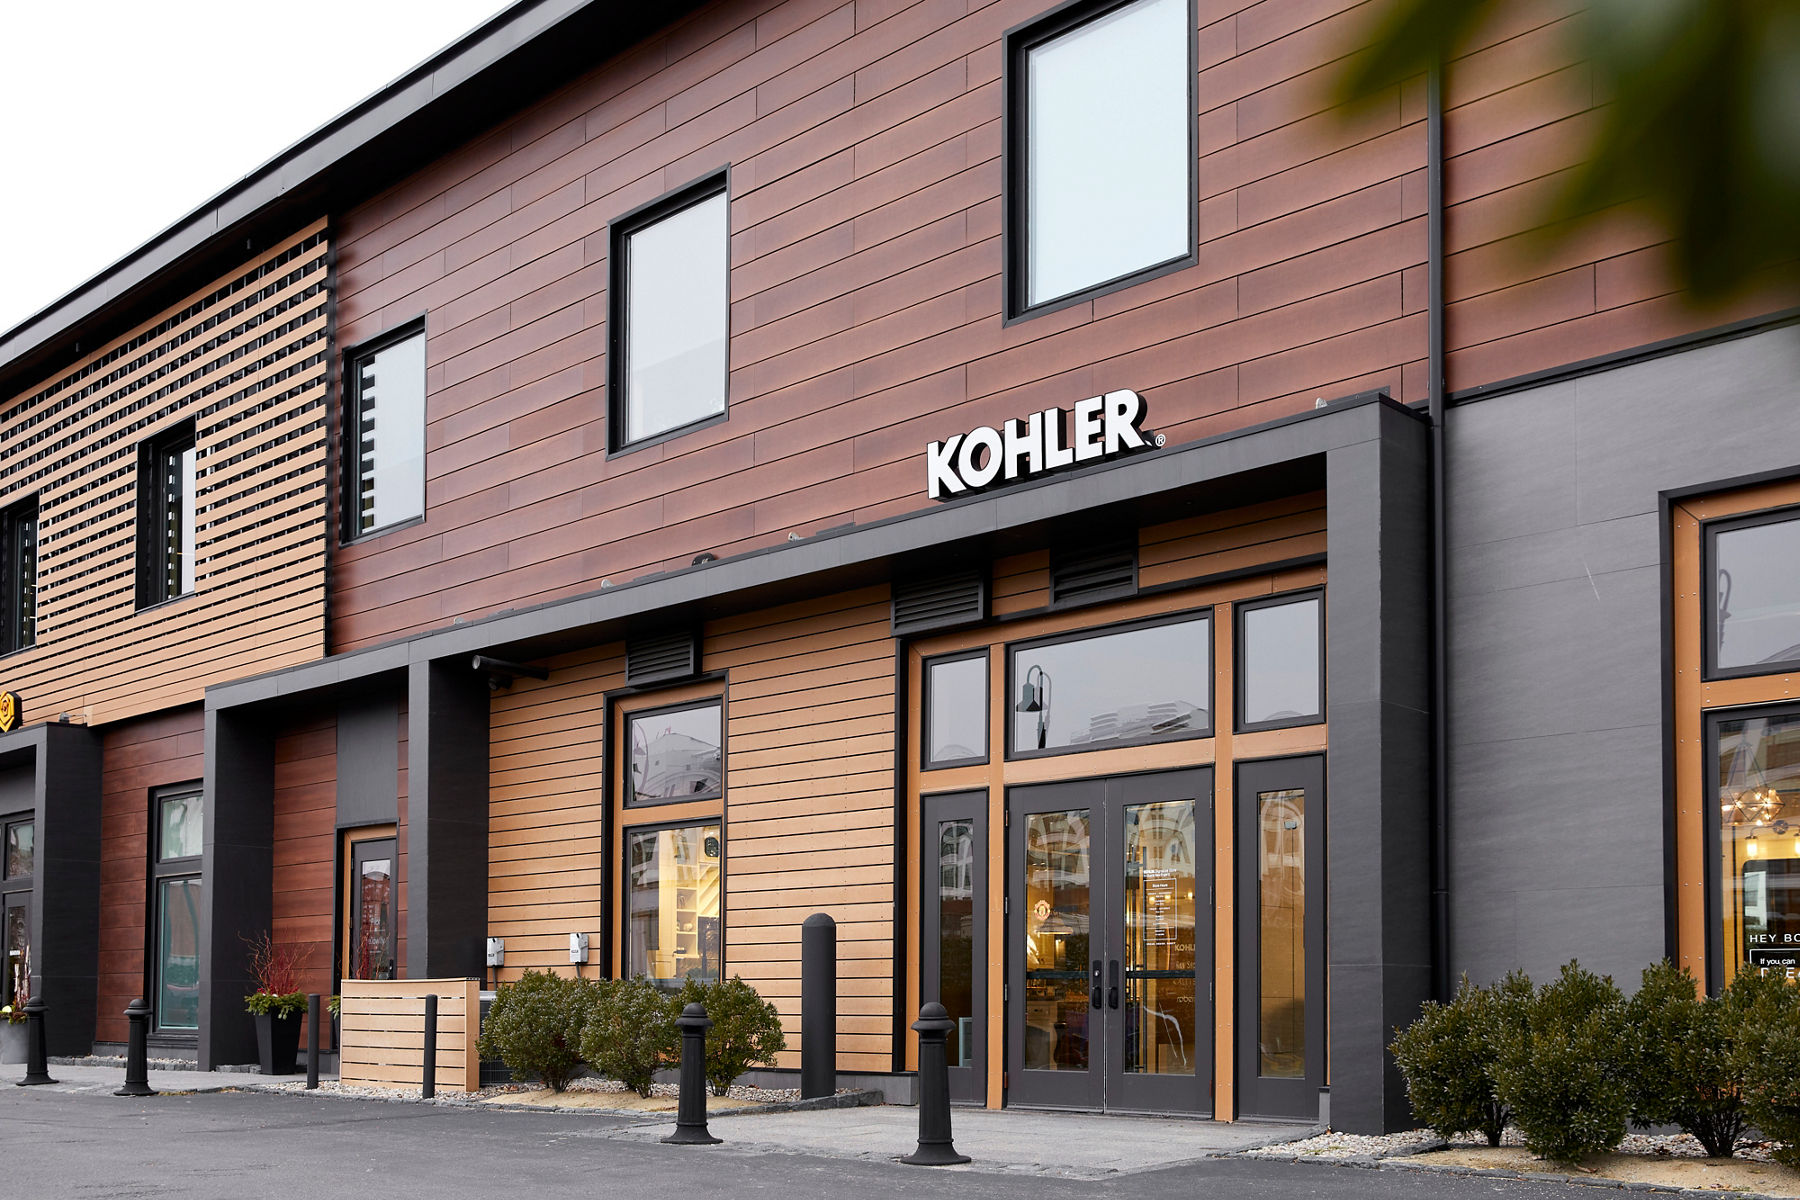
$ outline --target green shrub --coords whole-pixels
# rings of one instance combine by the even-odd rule
[[[1800,990],[1780,975],[1742,970],[1726,991],[1739,993],[1732,1011],[1738,1026],[1736,1049],[1748,1119],[1767,1137],[1778,1144],[1773,1157],[1786,1166],[1800,1169]]]
[[[582,1056],[601,1073],[618,1080],[645,1098],[650,1095],[655,1070],[678,1061],[679,1041],[674,1019],[676,1012],[668,996],[642,976],[633,979],[600,982],[581,1041]]]
[[[725,1096],[733,1081],[751,1066],[772,1064],[776,1055],[787,1047],[776,1008],[737,976],[708,984],[690,978],[676,995],[673,1010],[677,1017],[688,1004],[701,1003],[713,1023],[706,1040],[706,1075],[715,1096]]]
[[[1640,989],[1627,1005],[1627,1044],[1634,1095],[1633,1123],[1639,1127],[1673,1124],[1698,1139],[1711,1157],[1730,1157],[1748,1122],[1742,1096],[1742,1059],[1737,1047],[1743,1009],[1752,999],[1753,988],[1748,982],[1728,988],[1717,998],[1701,999],[1693,974],[1666,961],[1644,970]]]
[[[1447,1140],[1475,1130],[1484,1134],[1490,1146],[1498,1146],[1510,1115],[1498,1097],[1492,1072],[1500,1043],[1507,1031],[1521,1023],[1532,993],[1529,979],[1517,971],[1489,987],[1475,987],[1465,975],[1451,1003],[1426,1002],[1417,1021],[1397,1033],[1390,1048],[1405,1079],[1414,1116]]]
[[[1571,962],[1562,969],[1558,979],[1542,987],[1528,1003],[1524,1025],[1504,1032],[1494,1074],[1499,1100],[1506,1106],[1533,1152],[1553,1161],[1576,1162],[1586,1155],[1615,1148],[1624,1136],[1632,1101],[1624,1033],[1625,1001],[1610,977],[1598,977]]]
[[[518,982],[500,985],[480,1033],[477,1047],[484,1058],[501,1060],[516,1076],[536,1076],[554,1092],[562,1092],[582,1065],[582,1033],[594,1004],[594,984],[590,981],[528,971]]]

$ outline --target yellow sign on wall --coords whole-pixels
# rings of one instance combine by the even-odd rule
[[[16,692],[0,692],[0,733],[9,733],[18,728],[22,721],[23,703]]]

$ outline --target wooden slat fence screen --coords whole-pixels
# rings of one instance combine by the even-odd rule
[[[343,981],[340,994],[340,1082],[353,1085],[419,1087],[422,1083],[425,996],[439,995],[436,1086],[441,1090],[471,1092],[479,1089],[479,1057],[474,1044],[479,1032],[479,981],[471,979]]]

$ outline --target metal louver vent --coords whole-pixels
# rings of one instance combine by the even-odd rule
[[[900,636],[951,628],[981,621],[986,616],[987,590],[985,573],[972,570],[926,580],[898,582],[894,585],[891,620],[893,635]]]
[[[690,629],[649,635],[629,637],[626,644],[626,682],[629,687],[681,679],[697,674],[700,668],[700,648],[698,634]]]
[[[1053,551],[1050,575],[1050,604],[1052,608],[1072,606],[1133,595],[1137,589],[1138,556],[1135,538],[1131,543],[1110,545],[1058,554]]]

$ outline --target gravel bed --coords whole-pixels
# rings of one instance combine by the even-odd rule
[[[1369,1136],[1330,1132],[1244,1151],[1247,1156],[1286,1158],[1337,1159],[1382,1159],[1450,1148],[1485,1147],[1485,1136],[1464,1136],[1448,1142],[1426,1128],[1385,1135]],[[1622,1142],[1617,1153],[1656,1158],[1704,1158],[1706,1152],[1697,1139],[1687,1134],[1660,1135],[1631,1132]],[[1739,1141],[1735,1157],[1746,1161],[1773,1162],[1771,1142]],[[1509,1126],[1502,1135],[1502,1146],[1523,1147],[1524,1139],[1518,1128]]]
[[[349,1085],[330,1079],[321,1081],[316,1093],[339,1097],[399,1101],[419,1101],[420,1097],[418,1087],[384,1087],[365,1085]],[[538,1084],[516,1082],[483,1089],[476,1093],[439,1092],[437,1101],[449,1103],[471,1104],[539,1090]],[[754,1104],[782,1104],[798,1102],[801,1098],[800,1089],[770,1089],[735,1085],[728,1090],[728,1098]],[[567,1091],[594,1094],[630,1094],[624,1085],[614,1080],[583,1077],[572,1082]],[[306,1090],[304,1077],[263,1085],[266,1090],[289,1092]],[[670,1098],[678,1097],[678,1086],[671,1083],[657,1083],[652,1088],[652,1096]]]
[[[49,1056],[47,1062],[51,1065],[62,1065],[123,1068],[127,1060],[122,1056],[88,1056]],[[198,1064],[191,1059],[148,1058],[147,1069],[161,1071],[198,1071]]]

